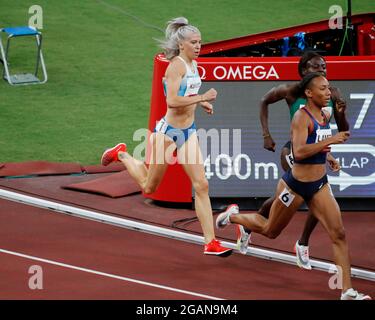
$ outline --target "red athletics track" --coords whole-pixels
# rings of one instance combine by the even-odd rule
[[[226,258],[211,257],[202,255],[202,246],[152,235],[66,215],[5,200],[0,200],[0,249],[37,257],[73,266],[169,287],[169,290],[86,272],[20,257],[0,252],[0,299],[208,299],[212,297],[227,299],[337,299],[340,292],[329,289],[328,284],[330,274],[320,271],[303,271],[292,265],[236,254]],[[28,286],[30,275],[28,271],[31,265],[40,265],[43,270],[43,290],[31,290]],[[353,279],[354,288],[371,295],[375,296],[374,282],[358,279]],[[172,288],[186,291],[185,293],[175,292]]]

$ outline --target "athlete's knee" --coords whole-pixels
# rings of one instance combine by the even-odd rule
[[[344,227],[340,226],[340,227],[335,228],[330,231],[330,235],[331,239],[335,242],[338,242],[345,241],[346,237],[345,231]]]
[[[203,194],[208,193],[209,189],[209,185],[207,179],[205,178],[201,178],[194,182],[193,181],[193,186],[196,193],[199,194]]]

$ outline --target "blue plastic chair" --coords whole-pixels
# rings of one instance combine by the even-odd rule
[[[41,84],[46,82],[48,77],[44,60],[41,47],[42,45],[42,33],[33,27],[25,26],[20,27],[12,27],[4,28],[0,29],[0,48],[3,65],[3,78],[8,81],[9,84],[14,85],[18,85],[37,84]],[[34,74],[27,73],[21,74],[11,74],[10,72],[8,58],[9,49],[10,45],[10,40],[13,38],[20,37],[23,36],[31,36],[35,37],[37,46],[37,54],[36,65]],[[7,36],[7,40],[5,50],[2,41],[2,35],[4,32]],[[41,66],[43,77],[42,79],[38,79],[38,73]]]

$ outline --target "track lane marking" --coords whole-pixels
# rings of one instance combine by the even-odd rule
[[[94,221],[128,229],[152,234],[178,240],[202,245],[204,242],[204,237],[163,227],[156,226],[127,219],[121,218],[98,212],[64,204],[58,202],[46,200],[34,196],[30,196],[16,192],[10,191],[0,188],[0,198],[11,201],[50,210],[54,212],[60,213],[87,219]],[[270,250],[249,246],[246,254],[252,256],[260,258],[289,264],[296,265],[296,258],[294,254],[288,254]],[[375,281],[375,271],[351,267],[351,276],[371,281]],[[325,272],[336,269],[335,263],[321,261],[316,259],[310,259],[311,264],[313,269]],[[236,244],[231,242],[222,241],[222,244],[226,247],[237,250]]]
[[[93,274],[115,279],[147,286],[165,290],[184,294],[198,297],[211,300],[225,300],[225,299],[217,297],[207,295],[195,292],[171,287],[159,284],[149,282],[130,278],[112,274],[107,273],[95,270],[81,267],[59,262],[55,261],[34,256],[27,255],[22,253],[6,250],[0,248],[0,253],[2,253],[20,257],[23,258],[41,262],[61,267],[80,271]]]

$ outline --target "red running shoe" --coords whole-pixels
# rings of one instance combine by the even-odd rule
[[[212,255],[216,255],[222,257],[226,257],[232,254],[232,249],[222,247],[220,241],[213,239],[212,241],[204,246],[204,254]]]
[[[104,166],[106,166],[113,162],[119,161],[118,158],[118,152],[126,152],[126,144],[122,143],[120,143],[115,146],[115,147],[105,150],[105,151],[102,156],[101,160],[101,164]]]

